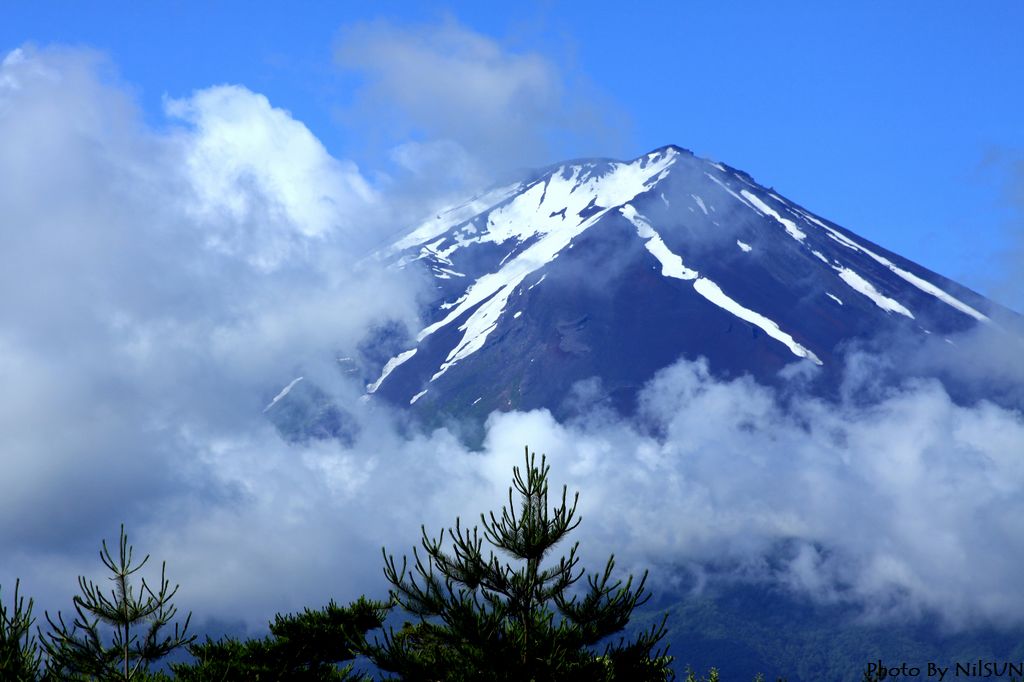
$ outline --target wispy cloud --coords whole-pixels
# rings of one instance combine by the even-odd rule
[[[1004,267],[1006,274],[1002,282],[996,287],[995,295],[1000,296],[1012,307],[1019,312],[1024,310],[1024,151],[1019,151],[1011,156],[1012,160],[1008,164],[1006,195],[1014,213],[1006,226],[1007,237],[1009,247],[1004,257]]]
[[[403,143],[399,162],[418,166],[436,161],[436,144],[458,145],[463,155],[459,173],[491,179],[495,173],[514,168],[547,164],[573,146],[600,146],[594,153],[612,148],[611,140],[620,139],[624,117],[612,103],[602,101],[596,91],[569,78],[552,59],[537,51],[515,51],[450,19],[434,24],[408,26],[379,21],[348,26],[340,33],[336,52],[339,65],[364,77],[351,114],[363,129],[370,129],[387,141]]]
[[[991,297],[1019,313],[1024,311],[1024,219],[1024,151],[1018,147],[1003,145],[993,145],[986,149],[975,170],[975,182],[992,189],[991,203],[983,208],[1000,228],[995,235],[1000,242],[999,249],[980,270],[980,277]]]

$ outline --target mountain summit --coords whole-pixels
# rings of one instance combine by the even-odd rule
[[[405,235],[382,254],[396,268],[425,266],[437,292],[417,333],[399,341],[367,386],[367,393],[423,413],[481,419],[494,410],[549,408],[557,416],[572,413],[571,387],[585,380],[620,411],[632,411],[638,390],[660,369],[679,359],[705,357],[716,376],[750,375],[767,384],[785,381],[787,365],[805,364],[826,389],[840,380],[842,350],[852,343],[888,334],[949,335],[990,321],[995,304],[962,286],[867,241],[753,181],[748,174],[669,145],[627,162],[602,159],[565,162],[444,211]]]

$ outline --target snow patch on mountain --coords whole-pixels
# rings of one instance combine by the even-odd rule
[[[638,213],[632,205],[627,204],[620,209],[620,213],[636,227],[638,235],[645,240],[645,247],[661,263],[663,276],[684,280],[696,280],[693,286],[696,292],[709,301],[739,318],[760,328],[772,338],[786,345],[792,353],[798,357],[808,359],[819,365],[823,364],[814,353],[794,340],[791,335],[783,331],[777,323],[757,312],[743,306],[723,292],[719,285],[684,265],[681,257],[671,251],[646,219]]]
[[[287,396],[292,389],[298,382],[302,381],[304,377],[301,376],[294,379],[281,390],[263,410],[263,414],[268,411],[281,400]]]
[[[645,248],[661,263],[663,276],[685,280],[692,280],[698,277],[698,272],[688,268],[684,265],[681,257],[670,250],[648,221],[641,216],[632,205],[627,204],[618,210],[635,226],[639,236],[645,240]]]
[[[461,340],[449,353],[437,372],[432,376],[430,381],[434,381],[445,373],[454,364],[482,348],[487,338],[497,325],[500,318],[505,308],[509,297],[528,273],[524,273],[503,286],[489,299],[482,304],[458,329],[464,332]]]
[[[803,242],[808,235],[798,228],[795,222],[783,217],[776,211],[769,206],[753,193],[748,190],[744,189],[739,193],[752,203],[759,210],[763,213],[771,217],[781,224],[789,235],[798,241]]]
[[[892,272],[917,288],[965,314],[969,315],[979,321],[989,321],[988,317],[927,281],[897,266],[890,260],[855,242],[833,229],[825,226],[825,228],[833,238],[849,248],[856,250],[868,256],[888,268]]]
[[[781,330],[778,324],[757,312],[746,308],[725,294],[717,284],[706,278],[700,276],[694,284],[694,289],[708,300],[738,317],[760,328],[772,338],[786,345],[793,354],[799,357],[808,359],[820,366],[822,362],[814,353],[794,340],[792,336]]]
[[[469,220],[480,213],[497,204],[515,195],[522,188],[522,183],[516,183],[492,190],[477,196],[457,206],[445,210],[437,214],[433,219],[426,221],[392,246],[389,252],[395,253],[432,239],[454,227]]]
[[[905,316],[914,320],[914,315],[904,306],[897,301],[881,293],[869,282],[856,272],[844,267],[836,267],[840,278],[853,290],[867,297],[880,308],[888,312],[894,312]]]
[[[691,196],[702,211],[705,215],[709,215],[707,208],[702,198],[695,194],[691,194]]]
[[[847,237],[810,214],[794,207],[797,212],[808,222],[815,224],[825,230],[828,236],[835,241],[850,249],[864,254],[886,267],[895,274],[922,291],[934,297],[961,312],[970,316],[979,321],[990,322],[987,316],[933,284],[897,266],[890,260]]]
[[[385,379],[399,366],[408,360],[416,354],[418,349],[414,348],[403,352],[396,356],[388,360],[383,368],[380,376],[377,380],[366,387],[367,393],[372,393],[376,392]]]
[[[742,204],[749,208],[759,215],[763,216],[764,214],[758,208],[748,201],[742,196],[731,189],[723,182],[709,173],[704,172],[704,175],[715,183],[729,194],[738,200]]]
[[[596,174],[587,166],[564,166],[544,180],[538,181],[508,202],[491,211],[487,218],[487,230],[478,236],[457,242],[447,249],[440,249],[438,244],[431,244],[435,252],[446,258],[456,249],[466,244],[487,241],[501,243],[513,239],[529,245],[494,272],[484,274],[472,284],[442,319],[422,329],[416,337],[418,343],[468,313],[469,317],[457,328],[465,333],[430,380],[436,380],[461,360],[482,348],[499,321],[509,297],[527,276],[554,260],[565,249],[571,247],[574,238],[596,223],[612,208],[622,205],[648,189],[651,184],[663,179],[678,156],[678,152],[670,148],[631,163],[613,163],[606,173]],[[580,215],[591,205],[596,211],[585,218]]]

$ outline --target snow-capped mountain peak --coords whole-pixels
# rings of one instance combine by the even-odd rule
[[[669,145],[630,161],[586,160],[559,164],[522,181],[492,190],[445,211],[407,233],[382,255],[398,267],[425,267],[435,281],[437,297],[403,350],[387,361],[366,389],[402,404],[430,405],[449,411],[545,406],[553,409],[572,382],[597,376],[609,391],[628,397],[658,369],[681,357],[705,356],[722,372],[771,377],[790,362],[808,362],[827,371],[841,343],[891,328],[906,327],[918,333],[947,333],[988,321],[988,300],[818,217],[738,171]],[[475,384],[486,375],[487,391]]]

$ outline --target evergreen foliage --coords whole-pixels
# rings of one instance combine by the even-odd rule
[[[346,682],[367,678],[355,675],[351,663],[339,668],[340,664],[353,660],[365,644],[365,634],[368,630],[381,628],[388,605],[362,598],[346,607],[340,607],[332,601],[326,607],[315,611],[308,609],[297,615],[276,616],[270,626],[271,636],[243,641],[230,638],[190,645],[189,650],[196,662],[172,664],[176,679],[185,682],[267,682],[279,680],[293,680],[297,682]]]
[[[399,674],[401,679],[484,680],[671,680],[671,659],[665,648],[656,649],[667,634],[663,621],[629,641],[624,638],[604,645],[602,653],[596,651],[601,642],[622,631],[634,609],[647,601],[646,572],[636,585],[632,577],[613,581],[614,557],[610,557],[603,571],[587,577],[588,589],[581,595],[570,590],[586,573],[578,567],[577,542],[556,562],[548,561],[550,551],[581,523],[576,514],[578,492],[569,506],[565,486],[558,507],[548,508],[548,466],[543,455],[539,465],[527,447],[524,471],[515,466],[509,501],[499,516],[481,514],[482,529],[463,530],[460,520],[446,532],[453,553],[444,551],[445,531],[434,540],[421,527],[423,556],[414,547],[412,571],[404,557],[400,568],[385,551],[385,576],[390,581],[392,602],[419,619],[367,647],[367,654],[381,669]],[[503,563],[493,551],[483,552],[483,541],[513,558],[519,566]]]
[[[143,578],[137,595],[130,580],[148,561],[149,555],[133,567],[132,552],[122,523],[120,531],[119,552],[116,560],[103,540],[100,558],[112,575],[114,586],[109,598],[103,593],[98,585],[80,575],[78,580],[81,593],[73,598],[76,616],[69,628],[59,611],[55,620],[45,613],[51,631],[41,638],[47,657],[47,680],[114,680],[126,682],[153,679],[148,667],[172,651],[193,641],[194,637],[186,636],[191,614],[180,629],[175,623],[173,635],[161,636],[161,630],[171,622],[178,610],[170,603],[179,588],[171,590],[166,575],[166,562],[162,566],[159,587],[155,592]]]
[[[720,676],[717,668],[711,668],[707,677],[701,676],[699,679],[691,668],[687,667],[685,682],[720,682]],[[754,682],[764,682],[763,677],[760,676],[755,678]]]
[[[23,597],[19,597],[20,581],[16,580],[11,611],[6,607],[2,600],[2,591],[0,591],[0,667],[1,679],[10,682],[34,682],[39,676],[41,661],[41,652],[37,641],[31,630],[34,619],[32,617],[33,600],[29,600],[26,608]]]

